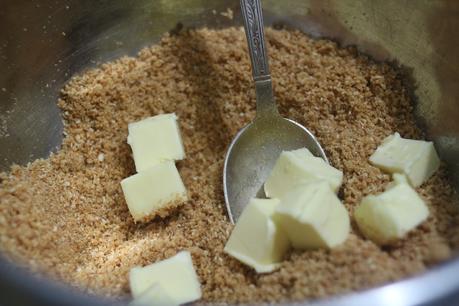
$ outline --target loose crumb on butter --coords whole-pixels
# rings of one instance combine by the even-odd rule
[[[61,150],[46,160],[38,160],[25,167],[14,166],[10,173],[0,175],[0,249],[8,256],[35,271],[40,271],[92,293],[96,292],[109,296],[129,295],[128,272],[134,266],[144,266],[175,255],[179,250],[189,250],[202,285],[203,302],[241,302],[303,300],[350,292],[383,284],[425,271],[432,263],[449,257],[459,246],[458,200],[443,166],[417,190],[429,207],[430,216],[424,223],[391,248],[382,249],[353,230],[343,245],[333,250],[295,251],[288,253],[277,271],[259,275],[222,251],[233,227],[226,218],[221,176],[226,149],[235,133],[254,118],[255,98],[245,35],[241,27],[215,31],[207,29],[184,31],[177,36],[166,35],[157,45],[142,50],[137,58],[124,57],[74,77],[63,89],[60,102],[66,134]],[[399,73],[388,65],[374,62],[351,48],[343,49],[328,40],[316,40],[296,31],[265,29],[276,98],[282,115],[307,126],[322,144],[332,165],[344,172],[341,194],[345,206],[351,214],[364,195],[381,193],[391,177],[369,163],[368,159],[384,138],[397,131],[405,138],[424,139],[422,133],[415,125],[409,92],[403,86]],[[178,115],[187,159],[176,164],[188,191],[189,202],[169,217],[147,224],[135,224],[126,205],[119,182],[136,172],[127,138],[127,124],[156,114],[174,112]],[[97,161],[99,152],[104,152],[104,162]]]

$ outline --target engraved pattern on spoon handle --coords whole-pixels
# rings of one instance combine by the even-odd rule
[[[246,34],[252,66],[253,77],[255,81],[270,79],[270,74],[264,38],[262,10],[260,0],[240,0],[241,10],[243,17]]]

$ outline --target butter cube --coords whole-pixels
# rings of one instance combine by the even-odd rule
[[[312,181],[323,180],[327,181],[335,192],[337,192],[342,182],[343,174],[340,170],[336,169],[319,157],[315,157],[306,149],[299,149],[301,150],[287,151],[282,152],[275,165],[270,175],[264,185],[264,188],[266,196],[272,198],[280,198],[285,195],[288,191],[295,187]]]
[[[270,272],[277,268],[289,246],[288,240],[283,231],[271,220],[271,216],[279,203],[278,199],[252,199],[243,211],[237,222],[223,251],[254,269],[259,273],[265,273]]]
[[[405,174],[413,187],[419,186],[424,182],[439,168],[440,160],[435,150],[433,143],[425,141],[400,138],[399,132],[395,134],[388,136],[376,150],[370,158],[370,162],[374,165],[388,172],[392,173],[396,172]]]
[[[143,267],[135,267],[130,270],[129,278],[132,296],[136,299],[146,300],[150,297],[158,297],[163,300],[170,302],[175,305],[191,302],[201,298],[201,290],[199,281],[193,265],[191,256],[188,251],[183,251],[178,253],[174,256],[165,260]]]
[[[162,217],[166,216],[172,209],[184,203],[187,199],[187,195],[185,187],[173,161],[167,161],[156,165],[144,171],[129,177],[121,181],[121,185],[130,213],[135,221],[147,221],[158,215]]]
[[[400,173],[396,173],[392,174],[392,182],[391,182],[386,186],[385,190],[388,190],[393,187],[400,184],[407,184],[409,185],[410,183],[405,175]]]
[[[129,134],[127,140],[132,149],[135,164],[137,172],[145,170],[163,161],[181,160],[184,159],[185,155],[176,115],[172,114],[163,114],[147,118],[138,122],[128,124]]]
[[[175,300],[166,293],[164,289],[159,283],[156,283],[147,289],[136,298],[128,305],[133,306],[175,306],[179,305]]]
[[[326,181],[318,181],[308,184],[299,186],[285,194],[275,212],[273,218],[286,232],[291,243],[294,248],[301,249],[332,248],[342,243],[347,239],[350,229],[350,223],[347,211],[329,185]]]
[[[394,175],[394,182],[390,184],[388,189],[384,192],[378,195],[369,195],[363,198],[361,203],[354,212],[354,216],[359,228],[364,235],[376,243],[382,245],[389,244],[402,237],[408,232],[416,227],[427,219],[429,212],[427,207],[422,199],[403,177],[403,175]]]
[[[299,158],[315,157],[314,156],[307,148],[301,148],[294,150],[288,152],[292,153],[295,156]]]
[[[391,187],[396,185],[399,184],[409,184],[409,181],[408,181],[406,176],[403,174],[398,173],[394,173],[392,176],[393,181]]]

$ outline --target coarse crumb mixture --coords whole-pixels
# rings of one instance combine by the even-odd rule
[[[190,250],[201,282],[205,301],[243,302],[297,300],[322,297],[375,286],[421,272],[434,263],[449,257],[459,245],[457,198],[446,177],[444,166],[417,191],[427,200],[431,214],[427,221],[394,246],[381,249],[370,241],[363,239],[355,227],[345,244],[333,250],[291,251],[279,270],[271,274],[259,275],[222,252],[232,228],[225,213],[222,185],[222,168],[225,151],[233,135],[254,117],[254,93],[245,38],[242,28],[230,28],[218,31],[205,29],[183,32],[176,36],[165,36],[158,45],[142,50],[137,58],[125,57],[74,77],[63,90],[59,104],[63,111],[66,136],[61,150],[46,160],[38,160],[25,167],[14,166],[9,174],[2,174],[0,192],[0,246],[7,255],[36,271],[43,271],[57,278],[95,292],[116,296],[129,293],[127,273],[134,265],[145,265],[172,256],[181,250]],[[415,126],[410,98],[403,86],[397,71],[385,64],[376,63],[352,49],[339,49],[335,43],[325,40],[314,40],[297,31],[267,29],[266,33],[275,93],[282,115],[307,126],[323,145],[332,164],[344,172],[344,183],[340,194],[350,213],[364,195],[382,191],[390,177],[368,163],[368,158],[385,137],[397,131],[404,137],[423,138],[421,131]],[[127,142],[127,124],[157,114],[172,112],[178,115],[187,156],[178,166],[191,199],[173,215],[162,220],[158,218],[147,224],[135,224],[128,211],[120,186],[120,180],[136,172]]]

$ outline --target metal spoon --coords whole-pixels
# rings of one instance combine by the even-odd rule
[[[252,122],[240,130],[230,145],[225,159],[223,179],[224,183],[224,194],[230,221],[235,222],[250,199],[255,196],[264,197],[263,185],[281,152],[285,150],[291,150],[306,147],[315,155],[321,157],[328,162],[325,153],[313,134],[297,122],[281,117],[279,113],[274,99],[264,37],[262,11],[260,0],[241,0],[241,7],[252,66],[253,76],[256,92],[256,117]]]

